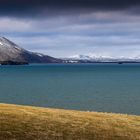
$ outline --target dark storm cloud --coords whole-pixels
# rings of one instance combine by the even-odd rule
[[[122,10],[137,6],[137,7],[140,6],[140,1],[138,0],[0,0],[0,15],[14,15],[12,16],[21,15],[29,16],[32,15],[37,15],[41,12],[42,13],[45,9],[46,11],[46,13],[55,14],[61,13],[69,11],[76,10],[80,9],[84,11],[87,10],[109,10],[109,11],[114,10]]]
[[[1,6],[15,6],[17,8],[16,6],[20,6],[20,7],[24,6],[32,8],[42,6],[63,6],[61,7],[65,6],[67,7],[71,6],[82,7],[88,6],[86,7],[99,7],[110,8],[108,7],[113,8],[113,7],[115,8],[126,7],[135,5],[140,4],[140,1],[138,0],[115,0],[117,1],[111,0],[29,0],[31,1],[27,0],[0,0]]]

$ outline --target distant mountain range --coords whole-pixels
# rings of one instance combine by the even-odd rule
[[[45,55],[38,53],[31,52],[24,49],[20,47],[11,41],[4,37],[0,37],[0,63],[3,64],[18,64],[35,63],[62,63],[62,60],[60,59],[55,58],[47,55]]]
[[[68,60],[66,57],[66,60],[76,61],[80,61],[83,62],[81,61],[86,62],[140,62],[140,56],[134,57],[117,57],[105,56],[101,56],[92,54],[88,55],[83,55],[79,54],[81,55],[75,55],[68,58]]]
[[[140,62],[140,56],[129,58],[124,57],[120,57],[116,58],[116,57],[105,56],[89,55],[77,55],[67,58],[60,58],[62,59],[52,57],[50,56],[39,53],[32,52],[24,49],[18,46],[18,45],[4,37],[0,37],[0,64],[21,64],[38,63],[126,63],[124,62],[129,63],[131,62],[134,63]]]

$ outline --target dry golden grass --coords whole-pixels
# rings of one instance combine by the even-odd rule
[[[23,106],[0,104],[0,140],[140,140],[140,116],[133,116],[117,114],[105,113],[87,112],[75,111],[71,111],[55,109],[42,108]]]

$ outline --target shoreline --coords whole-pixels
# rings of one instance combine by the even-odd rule
[[[87,112],[83,111],[68,110],[60,109],[56,109],[37,107],[8,104],[0,103],[0,139],[7,140],[13,139],[17,140],[21,139],[24,140],[82,140],[125,140],[140,140],[140,116],[132,115],[121,114],[109,113]]]

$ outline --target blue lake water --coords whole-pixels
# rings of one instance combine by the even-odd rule
[[[90,111],[113,112],[118,113],[123,113],[140,115],[140,64],[125,64],[121,65],[115,64],[49,64],[45,65],[39,65],[17,66],[0,66],[0,103],[11,103],[25,105],[30,105],[57,108],[72,109]]]

